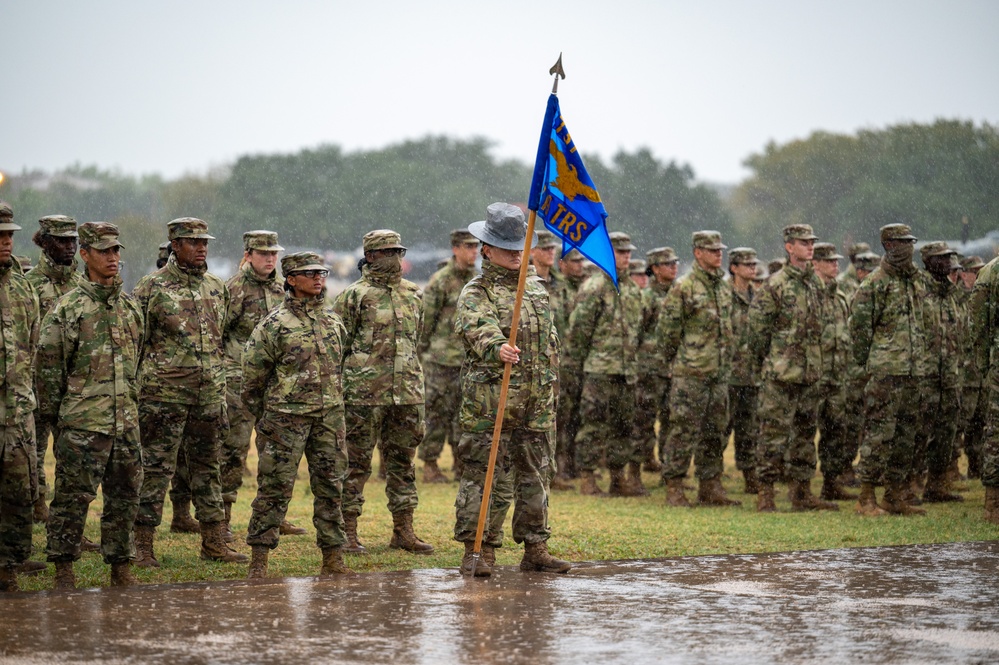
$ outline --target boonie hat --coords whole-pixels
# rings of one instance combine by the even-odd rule
[[[523,250],[525,242],[527,227],[522,209],[509,203],[495,202],[487,207],[485,220],[474,222],[468,226],[468,231],[485,244],[508,250]],[[534,248],[538,242],[538,235],[535,231],[530,247]]]

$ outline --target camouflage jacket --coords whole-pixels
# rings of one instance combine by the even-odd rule
[[[36,401],[33,387],[35,355],[39,329],[39,307],[36,293],[24,276],[9,265],[0,267],[0,336],[3,342],[3,352],[0,356],[0,375],[3,379],[0,397],[0,425],[9,426],[18,424],[35,410]]]
[[[864,280],[853,299],[849,323],[855,364],[866,369],[870,377],[901,376],[921,377],[926,375],[925,351],[926,347],[922,309],[927,296],[926,285],[913,265],[910,271],[900,272],[882,259],[880,266]]]
[[[822,350],[822,338],[823,328],[821,294],[824,287],[809,264],[804,270],[789,264],[768,280],[757,295],[750,310],[751,346],[755,362],[762,370],[761,379],[797,384],[811,385],[820,380],[823,371]]]
[[[569,318],[566,303],[568,293],[564,278],[556,271],[552,270],[546,280],[537,275],[536,279],[543,287],[549,295],[551,309],[560,338],[568,334]]]
[[[225,391],[224,350],[222,340],[222,329],[229,301],[228,291],[221,279],[207,272],[183,270],[177,263],[174,254],[164,267],[140,279],[133,292],[140,304],[145,323],[142,356],[140,362],[140,399],[195,405],[206,405],[224,401]]]
[[[490,431],[494,425],[505,364],[499,360],[499,350],[509,339],[519,272],[505,269],[485,260],[483,264],[483,272],[468,283],[459,296],[454,330],[463,341],[466,353],[462,373],[462,404],[459,417],[463,430],[469,432]],[[555,386],[559,364],[559,339],[547,292],[537,280],[527,280],[522,303],[516,345],[521,351],[519,363],[512,365],[506,409],[504,413],[504,429],[523,428],[538,431],[549,431],[555,424]]]
[[[849,328],[849,307],[847,299],[836,280],[824,285],[821,293],[823,327],[821,336],[822,370],[821,383],[828,385],[842,385],[852,376],[853,361]]]
[[[78,287],[61,298],[43,322],[38,351],[37,385],[39,413],[45,419],[58,420],[59,427],[94,432],[109,436],[119,436],[138,427],[138,361],[142,346],[143,320],[138,303],[123,291],[119,277],[112,286],[101,285],[84,279]]]
[[[729,282],[733,294],[732,323],[733,341],[732,364],[731,374],[729,380],[729,385],[746,387],[759,385],[759,379],[754,359],[750,348],[751,330],[749,316],[751,305],[756,295],[754,285],[750,284],[745,292],[741,292],[735,289],[732,282]]]
[[[228,387],[238,393],[240,389],[238,384],[241,374],[241,359],[243,348],[257,324],[272,310],[282,302],[285,296],[282,282],[278,280],[276,271],[266,278],[262,279],[255,273],[251,265],[248,263],[226,283],[230,298],[223,328],[223,337],[227,383],[236,382]]]
[[[625,271],[617,273],[620,291],[615,290],[613,283],[609,277],[602,272],[595,274],[583,284],[578,294],[575,307],[570,318],[568,337],[566,341],[566,354],[574,369],[581,367],[585,373],[624,375],[631,383],[637,380],[636,356],[642,315],[642,304],[640,290]]]
[[[35,290],[38,297],[40,309],[40,316],[42,320],[51,311],[58,299],[85,281],[81,273],[77,271],[78,263],[75,258],[71,266],[61,266],[54,264],[43,251],[37,264],[24,275]]]
[[[670,366],[664,360],[658,349],[656,334],[656,329],[661,311],[667,295],[674,282],[663,284],[652,278],[648,287],[641,290],[642,318],[638,334],[637,366],[639,375],[644,376],[654,375],[666,377],[670,376]]]
[[[993,370],[999,366],[999,256],[979,271],[968,306],[969,334],[972,341],[972,360],[976,365],[984,381],[988,380],[990,384],[999,380],[999,376],[992,375]]]
[[[432,275],[423,293],[423,323],[420,333],[418,352],[423,362],[432,362],[438,365],[453,367],[460,367],[464,359],[464,349],[461,341],[454,331],[454,321],[458,297],[463,287],[475,274],[475,268],[464,270],[458,268],[452,256],[446,265]]]
[[[958,288],[948,280],[938,281],[927,272],[920,273],[925,282],[927,294],[922,309],[926,343],[926,375],[939,379],[941,387],[946,388],[958,387],[960,383],[964,353],[965,331],[964,311],[958,302]]]
[[[246,408],[259,419],[266,410],[297,415],[317,415],[343,405],[341,366],[346,331],[340,318],[326,301],[324,292],[315,298],[300,299],[288,294],[281,305],[269,312],[251,334],[242,357],[242,399]]]
[[[859,287],[860,283],[859,277],[857,273],[855,264],[851,263],[844,271],[837,276],[836,280],[840,289],[844,294],[849,302]]]
[[[972,291],[961,288],[957,288],[955,293],[963,323],[962,359],[961,364],[961,384],[963,388],[980,388],[982,384],[982,374],[975,360],[974,349],[975,345],[971,329],[970,313]]]
[[[657,341],[665,362],[671,363],[673,376],[708,377],[725,382],[729,380],[733,342],[732,319],[732,290],[724,281],[722,270],[708,272],[695,262],[692,271],[680,278],[667,295],[657,326]]]
[[[411,405],[424,403],[424,376],[417,348],[422,321],[422,293],[417,285],[405,279],[391,280],[371,273],[370,266],[365,265],[361,278],[349,286],[335,298],[334,308],[342,320],[347,332],[344,342],[343,379],[344,400],[347,404],[370,405]]]

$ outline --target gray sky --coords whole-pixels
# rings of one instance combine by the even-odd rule
[[[693,1],[579,0],[571,1],[425,2],[187,2],[0,0],[0,23],[3,27],[3,103],[0,107],[0,169],[18,174],[24,167],[51,170],[79,162],[134,174],[159,173],[171,178],[187,172],[202,173],[246,153],[292,152],[328,142],[349,150],[368,149],[432,134],[493,139],[497,156],[532,161],[551,81],[547,71],[562,50],[567,79],[559,84],[562,111],[579,149],[610,159],[617,150],[648,146],[658,158],[691,164],[700,180],[736,182],[748,174],[741,161],[771,140],[781,143],[821,130],[845,133],[902,122],[955,118],[999,124],[999,2],[988,0]]]

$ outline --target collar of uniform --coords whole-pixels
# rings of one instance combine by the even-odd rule
[[[267,284],[276,281],[277,271],[273,270],[268,276],[263,278],[259,277],[249,262],[247,262],[242,269],[244,276],[249,280],[259,284]]]
[[[701,276],[701,278],[711,282],[718,282],[722,280],[725,274],[723,270],[717,269],[707,270],[700,266],[700,264],[695,261],[693,265],[693,272],[697,275]]]
[[[299,316],[304,316],[314,318],[316,310],[320,309],[324,306],[327,290],[324,286],[320,294],[314,297],[300,298],[295,297],[291,291],[285,293],[285,302],[290,311]]]
[[[207,267],[203,268],[183,267],[177,262],[175,254],[171,254],[168,260],[167,267],[170,272],[180,279],[199,279],[203,277],[207,271]]]
[[[519,279],[519,270],[510,270],[502,267],[484,258],[482,265],[482,275],[494,282],[501,283],[511,283],[515,286]]]
[[[108,304],[114,302],[120,296],[123,283],[121,277],[116,275],[111,285],[104,285],[85,279],[81,280],[79,287],[85,293],[95,301]]]
[[[55,264],[48,255],[43,252],[40,257],[37,268],[52,281],[59,284],[64,284],[71,280],[78,267],[78,261],[74,258],[70,266],[63,266]]]

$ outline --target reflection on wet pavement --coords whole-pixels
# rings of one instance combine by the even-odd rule
[[[146,663],[286,663],[331,662],[356,663],[651,663],[858,662],[873,663],[998,662],[999,656],[999,542],[586,563],[564,576],[520,573],[515,567],[499,567],[491,579],[464,580],[454,569],[362,574],[336,580],[298,579],[140,586],[132,588],[13,594],[0,598],[0,663]]]

